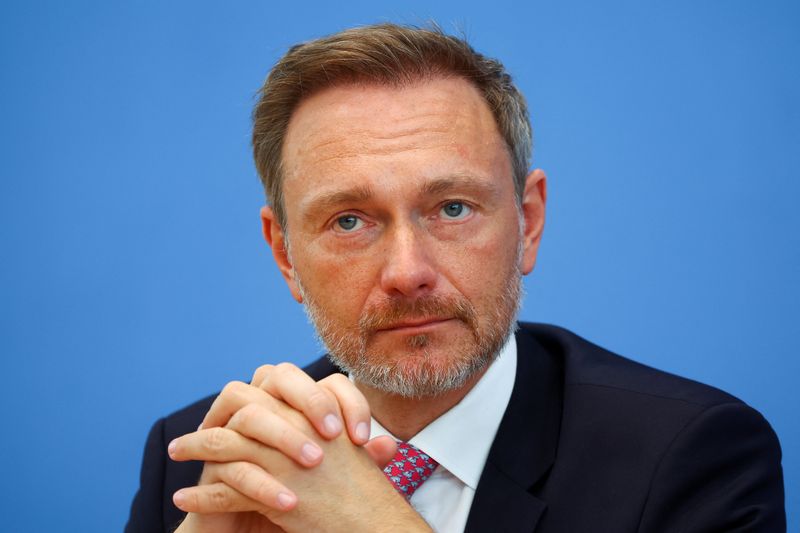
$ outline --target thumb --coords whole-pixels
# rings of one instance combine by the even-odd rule
[[[397,443],[391,437],[384,435],[372,439],[365,444],[364,448],[378,467],[382,469],[395,456],[397,449]]]

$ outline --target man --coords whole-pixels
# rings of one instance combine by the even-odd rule
[[[760,414],[721,391],[647,368],[608,352],[556,327],[515,323],[522,276],[533,271],[544,222],[546,183],[542,170],[528,171],[532,139],[524,100],[499,62],[476,54],[465,42],[437,31],[384,24],[351,30],[294,47],[272,68],[255,111],[254,154],[271,205],[262,210],[264,235],[293,296],[304,305],[330,355],[302,371],[289,364],[260,367],[249,384],[232,382],[215,398],[209,397],[156,423],[147,442],[140,487],[127,530],[199,532],[256,531],[780,531],[785,529],[780,449],[774,433]]]

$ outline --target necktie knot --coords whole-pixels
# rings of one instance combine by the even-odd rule
[[[413,445],[405,442],[400,442],[395,456],[384,469],[384,474],[394,484],[396,489],[408,499],[432,474],[438,465],[436,461]]]

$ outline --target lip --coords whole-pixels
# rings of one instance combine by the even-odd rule
[[[377,332],[387,332],[420,333],[425,331],[425,330],[434,328],[449,321],[454,320],[451,318],[427,318],[425,319],[421,319],[405,320],[379,330]]]

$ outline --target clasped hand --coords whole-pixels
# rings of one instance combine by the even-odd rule
[[[265,365],[256,371],[250,383],[230,382],[215,401],[197,431],[183,436],[169,444],[169,456],[176,461],[200,460],[205,462],[199,485],[180,490],[173,497],[176,506],[189,513],[177,532],[207,532],[348,531],[431,531],[387,480],[380,469],[394,456],[396,445],[390,437],[369,438],[370,409],[366,399],[344,375],[336,374],[316,382],[294,365],[283,363],[277,366]]]

